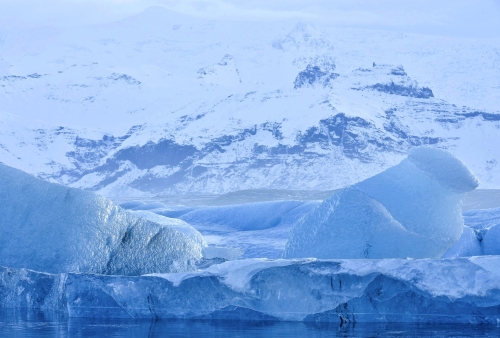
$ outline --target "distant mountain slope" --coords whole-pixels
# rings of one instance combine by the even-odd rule
[[[479,177],[482,188],[500,188],[500,82],[500,42],[495,40],[475,41],[364,30],[340,29],[293,21],[258,23],[202,20],[151,7],[143,13],[112,24],[69,30],[46,29],[29,40],[30,32],[2,30],[0,57],[0,161],[52,181],[96,191],[107,196],[143,196],[184,192],[219,193],[253,188],[306,189],[336,189],[371,176],[400,161],[411,147],[426,145],[446,149],[462,159]]]

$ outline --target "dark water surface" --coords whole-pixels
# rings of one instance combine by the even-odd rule
[[[238,322],[230,321],[144,320],[104,320],[73,318],[66,318],[62,316],[32,313],[22,313],[22,311],[4,311],[0,312],[0,337],[307,337],[311,338],[316,337],[500,337],[500,326],[443,324],[439,325],[407,324],[360,324],[343,326],[335,325],[323,325],[295,322]]]

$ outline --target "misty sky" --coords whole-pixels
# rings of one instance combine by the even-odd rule
[[[500,0],[335,0],[42,0],[0,0],[0,26],[22,27],[27,26],[99,24],[114,21],[139,12],[150,6],[161,6],[183,13],[209,18],[229,20],[275,20],[291,18],[300,18],[311,21],[322,21],[336,25],[396,30],[428,34],[468,35],[476,37],[500,37]]]

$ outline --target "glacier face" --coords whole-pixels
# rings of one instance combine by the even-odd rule
[[[292,20],[254,24],[246,22],[211,21],[182,15],[159,8],[152,8],[138,15],[110,24],[32,35],[13,29],[4,30],[1,37],[0,98],[0,161],[51,181],[92,190],[108,196],[147,196],[181,192],[218,193],[251,188],[309,189],[338,189],[370,177],[399,162],[411,147],[426,145],[448,150],[468,163],[480,179],[483,188],[499,188],[498,144],[500,119],[498,103],[498,40],[473,41],[369,30],[344,29],[320,23],[316,26]]]
[[[402,259],[372,260],[273,260],[253,259],[229,262],[196,272],[139,276],[110,276],[83,274],[48,274],[22,269],[0,268],[0,307],[5,308],[25,307],[29,309],[61,312],[73,317],[116,318],[178,318],[201,319],[237,319],[267,321],[283,320],[294,321],[347,323],[366,322],[400,322],[497,323],[500,319],[500,276],[498,272],[499,256],[485,256],[466,259],[437,260],[427,259],[410,260]]]
[[[381,173],[354,185],[337,191],[320,205],[298,221],[292,229],[283,256],[287,258],[298,258],[313,257],[326,259],[333,258],[423,258],[428,257],[439,258],[459,240],[464,226],[461,211],[464,194],[475,189],[478,184],[477,179],[461,161],[445,151],[423,147],[411,150],[407,159]]]
[[[184,222],[152,214],[157,218],[163,218],[161,223],[138,217],[113,204],[110,200],[93,193],[43,181],[19,170],[0,164],[0,265],[30,269],[55,273],[68,272],[132,275],[157,272],[183,271],[193,269],[196,262],[202,258],[202,247],[206,246],[199,232]]]

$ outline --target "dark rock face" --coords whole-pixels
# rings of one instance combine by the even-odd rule
[[[108,79],[116,81],[123,81],[128,84],[133,85],[140,85],[141,83],[140,81],[126,74],[120,74],[114,73],[109,76]]]
[[[432,90],[426,87],[420,87],[409,85],[397,84],[393,82],[386,84],[379,83],[366,87],[366,88],[393,95],[397,95],[410,97],[427,99],[434,97]]]
[[[478,111],[473,111],[475,112],[457,113],[456,114],[456,115],[465,117],[466,118],[471,118],[481,116],[483,120],[488,121],[500,121],[500,114],[495,114],[482,112]]]
[[[142,146],[137,146],[123,149],[117,152],[112,160],[108,160],[110,164],[116,161],[128,161],[134,164],[137,168],[142,169],[151,168],[155,166],[176,166],[196,152],[196,147],[189,145],[180,145],[171,140],[161,140],[157,143],[149,142]]]
[[[392,95],[425,99],[433,98],[434,94],[430,88],[418,86],[417,82],[411,79],[405,71],[403,66],[394,67],[390,65],[381,65],[373,63],[373,67],[369,69],[363,69],[361,68],[354,71],[357,76],[362,78],[364,83],[365,81],[371,82],[374,84],[371,84],[350,89],[357,90],[373,90]]]
[[[407,74],[402,66],[398,66],[398,67],[393,68],[390,73],[392,75],[403,76],[407,76]]]
[[[297,76],[294,82],[294,88],[296,89],[304,87],[309,85],[310,86],[315,84],[319,84],[323,86],[327,86],[330,82],[336,79],[340,75],[331,71],[323,70],[318,66],[314,66],[309,64],[306,69],[300,72]]]

